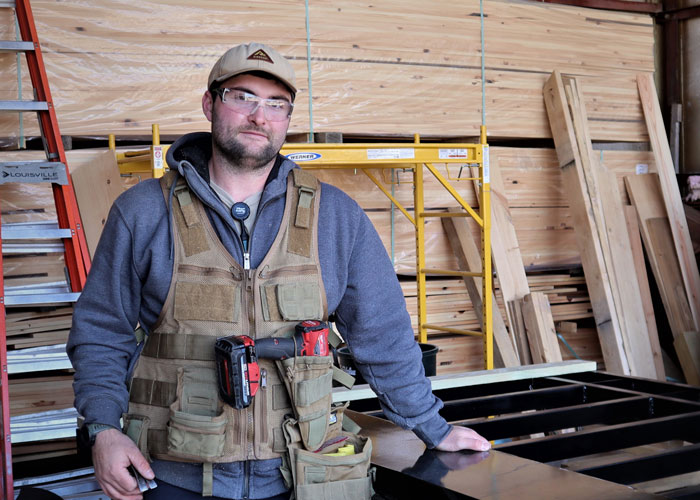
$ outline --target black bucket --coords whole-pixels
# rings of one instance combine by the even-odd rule
[[[342,347],[337,350],[338,365],[342,369],[357,379],[354,385],[365,384],[366,382],[360,373],[356,369],[355,364],[348,347]],[[422,353],[422,361],[426,376],[435,376],[436,372],[438,347],[434,345],[419,343]]]

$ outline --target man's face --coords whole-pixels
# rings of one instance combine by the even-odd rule
[[[212,124],[213,147],[225,158],[230,166],[238,170],[251,171],[263,168],[271,164],[284,143],[289,123],[289,118],[281,121],[274,121],[267,119],[262,105],[251,114],[237,112],[226,106],[219,97],[206,92],[203,99],[203,111]],[[276,80],[270,80],[244,73],[226,80],[220,87],[243,91],[264,99],[284,99],[291,102],[291,94],[285,86]]]

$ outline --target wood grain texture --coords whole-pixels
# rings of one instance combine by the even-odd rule
[[[80,214],[91,258],[93,257],[103,228],[112,204],[123,191],[119,169],[113,152],[107,151],[96,157],[91,163],[72,169],[71,176],[76,198],[80,210]]]
[[[163,135],[209,129],[199,104],[208,72],[219,55],[232,45],[253,40],[266,41],[292,60],[300,87],[291,129],[294,133],[310,130],[308,103],[313,100],[313,130],[344,133],[461,136],[478,135],[481,118],[480,29],[478,0],[429,2],[387,0],[369,3],[321,0],[310,3],[310,67],[306,59],[306,24],[304,4],[293,0],[267,0],[256,2],[205,0],[196,3],[179,0],[144,0],[135,8],[132,3],[114,0],[93,0],[87,9],[81,0],[35,0],[32,4],[62,133],[73,135],[148,135],[151,123],[159,123]],[[635,73],[653,71],[653,23],[649,16],[529,2],[494,0],[485,3],[486,111],[490,135],[501,137],[551,137],[540,89],[554,67],[579,75],[590,92],[591,131],[595,139],[646,141],[642,112],[636,94]],[[0,99],[17,98],[17,72],[15,54],[0,54]],[[0,137],[11,137],[18,129],[17,116],[1,116]],[[26,134],[36,134],[36,122],[26,118]],[[15,39],[10,20],[5,30],[3,39]],[[29,95],[27,71],[23,68],[25,97]],[[310,70],[313,93],[307,87]],[[166,25],[153,19],[168,19]]]
[[[688,300],[694,323],[693,331],[700,331],[700,274],[690,238],[688,228],[668,142],[654,82],[652,74],[640,74],[637,78],[638,88],[650,139],[656,162],[662,195],[668,218]]]
[[[672,241],[672,235],[661,193],[657,174],[642,175],[625,177],[625,181],[629,195],[637,212],[640,231],[652,272],[660,293],[662,301],[674,338],[684,332],[693,330],[694,324],[685,289],[683,285],[681,271]]]
[[[631,205],[626,205],[624,209],[625,216],[630,242],[639,291],[643,307],[645,320],[656,373],[659,380],[666,380],[666,377],[662,353],[660,344],[646,267],[639,226],[635,207]]]
[[[480,253],[466,222],[463,218],[442,218],[441,220],[458,262],[460,270],[480,272],[482,267]],[[505,367],[519,366],[521,362],[516,354],[513,343],[508,333],[500,311],[495,306],[492,313],[494,346],[498,352],[499,364]],[[474,310],[480,323],[483,323],[482,302],[483,304],[482,279],[474,277],[463,277]],[[495,297],[491,297],[495,305]]]
[[[545,363],[562,361],[561,353],[559,347],[549,302],[545,294],[541,292],[532,292],[524,297],[523,302],[523,313],[530,347],[534,363]]]
[[[569,194],[577,242],[592,303],[607,369],[614,373],[630,374],[630,367],[624,351],[621,328],[617,316],[609,278],[595,220],[592,216],[593,212],[590,199],[587,195],[586,182],[571,116],[568,111],[568,104],[561,75],[555,70],[544,87],[544,97],[564,182]]]

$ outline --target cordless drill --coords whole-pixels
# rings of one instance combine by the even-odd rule
[[[272,337],[255,340],[247,335],[231,336],[218,338],[215,344],[215,351],[220,395],[225,402],[235,408],[240,409],[248,407],[260,386],[260,370],[257,358],[265,359],[280,360],[295,356],[329,356],[328,337],[328,325],[324,322],[313,320],[306,320],[296,325],[293,337],[289,338]]]

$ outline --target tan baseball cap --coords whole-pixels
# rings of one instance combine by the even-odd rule
[[[291,89],[295,95],[297,91],[295,72],[288,60],[275,50],[263,44],[254,42],[238,45],[228,50],[217,60],[208,77],[208,88],[212,88],[212,83],[224,81],[236,75],[254,71],[261,71],[269,74],[278,79]]]

